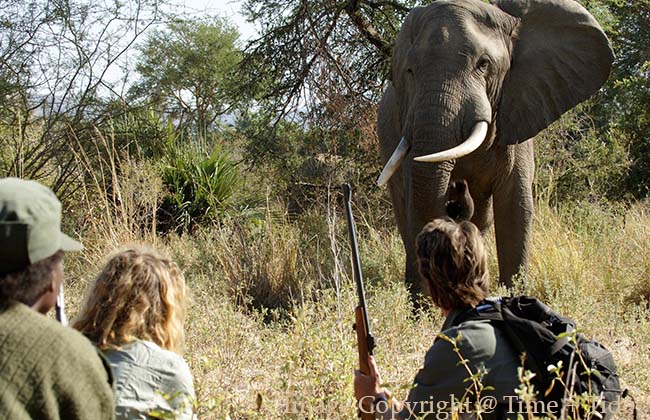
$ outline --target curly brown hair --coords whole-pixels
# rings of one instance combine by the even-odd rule
[[[431,298],[438,307],[448,310],[465,307],[474,307],[488,296],[490,284],[489,273],[487,267],[487,255],[482,237],[478,229],[473,223],[465,221],[458,224],[449,218],[441,218],[429,223],[425,226],[416,239],[416,244],[419,272],[429,288]]]
[[[186,302],[186,287],[184,278],[178,266],[171,260],[150,249],[138,248],[121,252],[111,258],[90,288],[84,305],[73,323],[73,327],[81,332],[102,349],[115,348],[139,339],[153,342],[165,349],[181,353],[183,348],[184,334],[183,328]]]
[[[47,290],[52,280],[52,274],[57,264],[63,260],[64,252],[59,251],[51,256],[30,265],[24,269],[18,272],[6,274],[0,274],[0,304],[6,304],[12,301],[17,301],[31,307]]]

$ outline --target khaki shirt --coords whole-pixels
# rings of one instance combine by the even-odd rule
[[[178,420],[189,420],[194,418],[193,411],[195,396],[191,372],[188,366],[181,356],[173,352],[163,349],[154,343],[147,341],[135,341],[116,350],[110,349],[104,351],[104,355],[109,362],[115,378],[116,420],[127,420],[158,418],[174,418]]]
[[[481,395],[482,407],[486,410],[482,415],[483,420],[511,418],[516,419],[517,406],[515,390],[519,385],[517,370],[519,365],[517,356],[503,332],[493,327],[487,320],[473,320],[454,325],[462,311],[452,311],[443,324],[442,333],[453,340],[460,335],[457,345],[462,357],[468,360],[468,366],[473,373],[478,372],[479,367],[484,367],[488,373],[483,377],[482,384],[493,389],[483,391]],[[392,418],[409,419],[451,419],[450,410],[454,401],[462,400],[468,388],[473,389],[472,382],[468,379],[470,375],[466,367],[459,363],[460,359],[450,342],[437,338],[426,354],[423,367],[418,372],[402,411]],[[456,405],[461,418],[477,418],[470,413],[475,409],[470,405]],[[473,401],[472,397],[466,397],[465,401]]]

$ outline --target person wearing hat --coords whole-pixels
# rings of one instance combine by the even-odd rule
[[[61,232],[61,204],[53,192],[39,183],[15,178],[0,179],[0,419],[114,419],[114,398],[110,371],[91,343],[80,333],[45,316],[55,305],[63,283],[63,258],[65,252],[83,250],[82,245]]]

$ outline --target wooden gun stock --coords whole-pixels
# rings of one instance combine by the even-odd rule
[[[357,343],[359,359],[359,370],[366,375],[370,375],[370,370],[368,362],[368,358],[370,354],[369,351],[367,339],[367,332],[365,328],[365,321],[362,307],[358,306],[355,310],[355,327],[357,338]]]

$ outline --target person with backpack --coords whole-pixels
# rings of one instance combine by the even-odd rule
[[[16,420],[27,419],[114,420],[114,401],[110,371],[90,342],[80,333],[57,322],[45,315],[54,307],[63,282],[63,260],[65,252],[82,250],[82,245],[61,232],[61,204],[53,192],[39,183],[15,178],[5,178],[0,180],[0,418]]]
[[[402,403],[391,397],[390,391],[384,388],[374,358],[369,358],[370,376],[355,371],[355,394],[363,412],[373,411],[378,418],[403,420],[457,418],[451,415],[479,416],[484,420],[517,418],[517,414],[541,416],[567,414],[574,418],[609,420],[618,409],[619,400],[627,393],[621,389],[615,364],[611,353],[597,342],[577,333],[574,322],[552,310],[538,299],[526,296],[489,298],[489,280],[485,248],[479,230],[467,220],[457,224],[449,218],[435,220],[424,227],[417,239],[417,252],[420,275],[430,291],[430,297],[446,318],[441,331],[426,355],[423,368],[419,371],[406,401]],[[533,401],[524,401],[519,397],[526,392],[536,394]]]
[[[433,344],[425,356],[424,364],[417,374],[406,401],[402,403],[391,397],[391,392],[381,385],[382,381],[374,359],[370,357],[371,375],[364,375],[357,370],[354,383],[355,393],[363,411],[372,410],[379,419],[438,419],[451,418],[452,413],[468,415],[482,410],[482,420],[516,418],[517,412],[507,413],[508,397],[516,395],[515,390],[519,385],[517,368],[521,366],[516,353],[503,331],[493,326],[489,320],[473,320],[458,322],[460,317],[469,309],[474,308],[489,296],[490,281],[487,266],[487,255],[481,234],[473,223],[465,221],[458,224],[449,218],[435,220],[424,227],[417,239],[417,253],[420,275],[429,290],[430,297],[446,318],[438,338],[432,336]],[[484,407],[478,408],[473,403],[478,399]]]

